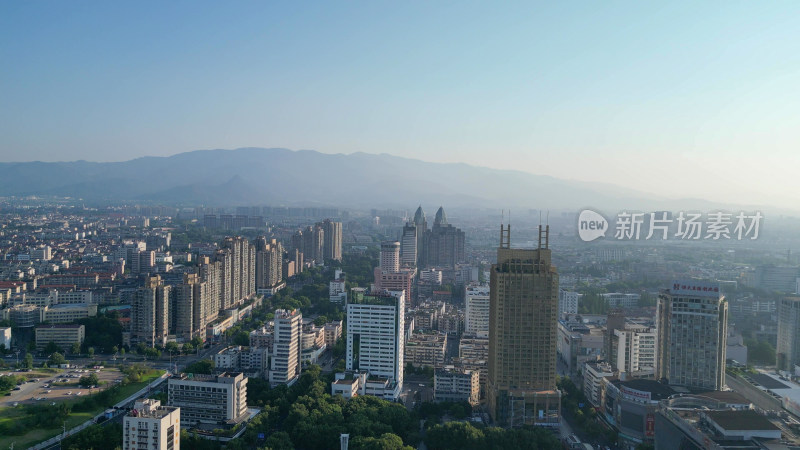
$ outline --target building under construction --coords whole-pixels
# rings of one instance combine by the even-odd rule
[[[539,227],[538,249],[510,248],[510,227],[501,227],[501,240],[496,264],[492,266],[490,277],[490,314],[489,339],[488,404],[490,413],[495,423],[500,426],[514,427],[529,425],[556,427],[560,425],[560,393],[556,387],[556,349],[558,306],[558,275],[555,267],[551,265],[551,253],[548,240],[549,227]]]

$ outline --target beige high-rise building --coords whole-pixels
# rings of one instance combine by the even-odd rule
[[[208,322],[213,321],[218,315],[221,308],[223,295],[222,290],[223,285],[222,278],[223,272],[222,263],[219,261],[212,261],[210,257],[205,256],[200,258],[199,265],[199,273],[201,278],[206,285],[206,289],[208,293],[210,309],[207,314]]]
[[[268,240],[263,235],[255,241],[256,254],[255,265],[255,283],[256,291],[265,289],[269,289],[278,285],[282,280],[283,246],[275,239]]]
[[[322,222],[316,225],[322,227],[324,243],[323,246],[323,256],[326,261],[332,260],[341,261],[342,259],[342,223],[330,219],[326,219]]]
[[[501,227],[501,240],[496,263],[491,267],[490,280],[489,359],[487,395],[489,411],[496,425],[514,427],[528,425],[556,427],[560,426],[560,394],[556,386],[556,351],[558,304],[558,274],[551,262],[551,252],[548,247],[548,229],[539,228],[539,244],[537,249],[510,248],[510,228]]]
[[[174,327],[174,334],[180,339],[190,340],[194,337],[203,337],[206,325],[217,316],[212,311],[211,295],[207,282],[203,282],[197,274],[184,274],[183,283],[172,287],[171,292],[173,305],[171,321]]]
[[[256,293],[255,282],[255,264],[256,260],[255,247],[249,243],[247,239],[239,236],[234,237],[226,237],[222,243],[223,252],[227,253],[231,258],[224,258],[224,261],[229,262],[231,266],[230,270],[225,270],[226,275],[225,288],[225,297],[226,301],[223,305],[223,310],[238,305],[248,298]]]
[[[668,384],[708,390],[721,390],[725,383],[727,324],[728,305],[720,291],[719,283],[694,280],[674,281],[670,289],[665,290],[659,295],[657,311],[657,335],[656,378]]]
[[[169,319],[170,287],[165,285],[159,276],[146,277],[144,286],[138,289],[132,297],[131,306],[131,324],[130,339],[132,344],[143,343],[149,346],[165,345],[169,331]]]

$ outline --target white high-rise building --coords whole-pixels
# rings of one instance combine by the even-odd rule
[[[149,450],[180,450],[180,407],[161,406],[159,400],[146,399],[136,401],[133,408],[123,419],[123,450],[136,450],[145,448]]]
[[[465,292],[465,332],[484,336],[488,336],[489,328],[489,303],[490,289],[488,285],[471,285],[466,287]]]
[[[658,343],[656,369],[656,379],[674,385],[713,390],[721,390],[725,384],[725,372],[728,305],[720,291],[719,282],[706,282],[695,280],[673,281],[671,289],[665,290],[659,295],[657,314],[658,323],[657,327]]]
[[[614,330],[612,363],[614,368],[620,372],[624,372],[632,376],[646,376],[654,374],[656,359],[657,345],[656,347],[657,338],[655,329],[644,327],[636,327],[638,328],[618,329]]]
[[[579,300],[582,295],[576,292],[570,291],[563,289],[559,289],[559,303],[558,301],[559,316],[566,314],[578,314],[578,308]]]
[[[404,292],[385,292],[366,295],[362,292],[354,291],[351,299],[347,306],[346,370],[368,372],[370,377],[387,378],[389,381],[384,397],[398,398],[403,385],[405,322],[404,324],[405,296]]]
[[[269,377],[270,383],[273,387],[285,383],[289,383],[300,375],[300,362],[302,319],[302,315],[299,310],[288,311],[279,309],[275,311],[274,322],[274,338]]]
[[[390,241],[381,243],[380,262],[380,269],[385,273],[396,273],[400,271],[400,242],[394,241]]]

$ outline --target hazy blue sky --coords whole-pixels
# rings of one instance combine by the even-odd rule
[[[197,149],[253,146],[310,149],[331,153],[388,153],[432,161],[456,161],[589,181],[605,181],[671,197],[688,195],[719,200],[795,205],[800,199],[800,2],[440,2],[228,2],[6,1],[0,3],[0,161],[75,160],[117,161],[145,155],[167,155]]]

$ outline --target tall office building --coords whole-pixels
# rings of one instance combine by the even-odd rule
[[[381,244],[379,267],[382,271],[390,273],[397,273],[400,269],[400,243],[396,241],[388,241]]]
[[[719,283],[694,280],[673,281],[671,288],[661,292],[658,299],[657,322],[658,350],[656,368],[656,378],[667,384],[712,390],[721,390],[725,383],[725,372],[728,305],[720,291]]]
[[[436,214],[433,227],[425,232],[424,247],[426,267],[448,267],[452,268],[465,261],[465,233],[461,230],[448,223],[446,215],[442,207],[440,207]]]
[[[405,295],[401,292],[385,292],[366,294],[362,291],[354,290],[347,309],[346,371],[367,371],[371,377],[381,377],[389,380],[388,389],[394,399],[399,396],[403,382],[405,327]]]
[[[483,285],[470,285],[465,288],[465,332],[481,335],[487,335],[489,331],[490,301],[490,290],[489,286]]]
[[[777,368],[795,374],[795,366],[800,366],[800,297],[788,297],[780,300],[778,306],[778,325],[777,348],[776,352],[777,358]]]
[[[497,263],[492,266],[490,274],[490,310],[488,388],[487,396],[489,411],[495,423],[501,426],[512,426],[534,425],[556,427],[560,426],[560,393],[556,387],[556,369],[558,298],[558,274],[555,266],[551,265],[551,253],[548,240],[549,226],[545,229],[539,228],[538,248],[530,249],[510,248],[510,227],[501,227],[501,239],[497,257]]]
[[[412,222],[408,222],[402,229],[400,257],[402,267],[416,267],[417,263],[417,254],[418,250],[417,245],[417,226]]]
[[[416,267],[420,270],[422,269],[425,263],[425,241],[426,233],[428,229],[426,217],[420,205],[415,213],[413,222],[416,229],[417,243],[416,248],[417,256]]]
[[[323,238],[324,242],[323,247],[323,256],[326,261],[334,260],[337,261],[342,261],[342,223],[337,221],[333,221],[330,219],[326,219],[322,222],[317,224],[317,226],[322,228],[323,232]]]
[[[299,310],[280,310],[275,310],[274,321],[274,335],[273,350],[270,362],[269,381],[273,387],[281,384],[288,383],[300,375],[300,355],[301,347],[302,315]]]
[[[180,428],[181,412],[179,407],[161,406],[160,401],[152,399],[136,400],[133,409],[126,414],[123,419],[123,450],[151,449],[156,450],[180,450]]]
[[[131,317],[130,340],[131,344],[143,343],[149,346],[162,345],[166,344],[169,331],[169,318],[170,286],[165,286],[158,275],[151,277],[146,277],[144,286],[136,290],[131,299]]]

